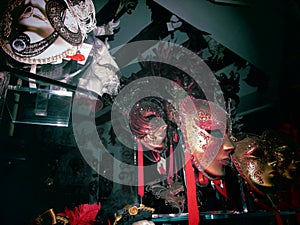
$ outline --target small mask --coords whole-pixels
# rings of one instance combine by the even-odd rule
[[[150,150],[159,151],[163,150],[165,146],[165,140],[167,136],[167,126],[164,109],[162,105],[158,101],[152,100],[148,100],[150,101],[144,100],[146,101],[141,101],[137,103],[131,111],[129,115],[129,124],[132,132],[134,136],[138,138],[145,147]]]
[[[236,143],[236,147],[235,152],[232,157],[234,163],[238,170],[245,179],[249,182],[253,184],[257,187],[272,187],[274,184],[275,178],[277,174],[275,167],[276,167],[276,161],[271,152],[270,152],[265,144],[259,136],[248,134],[243,138]]]
[[[277,170],[280,176],[285,179],[290,180],[294,180],[299,178],[300,168],[299,147],[294,139],[288,135],[282,132],[274,130],[265,130],[262,135],[263,140],[267,143],[270,149],[276,160],[277,166]]]

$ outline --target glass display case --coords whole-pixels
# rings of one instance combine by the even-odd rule
[[[69,123],[73,97],[75,92],[90,95],[91,92],[77,86],[79,78],[83,75],[86,69],[90,64],[91,59],[86,64],[82,65],[72,61],[67,61],[58,65],[44,65],[36,70],[36,73],[32,73],[22,69],[12,68],[7,66],[1,68],[0,102],[1,112],[7,109],[12,123],[19,123],[67,127]]]

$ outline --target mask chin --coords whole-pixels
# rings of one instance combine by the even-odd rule
[[[212,170],[212,171],[209,169],[208,169],[203,172],[208,176],[206,177],[211,177],[209,178],[213,180],[216,179],[220,179],[225,176],[225,171],[223,172]]]
[[[141,144],[149,150],[157,152],[159,152],[159,153],[163,151],[165,146],[165,143],[164,142],[160,143],[159,144],[157,140],[156,142],[156,139],[151,138],[149,134],[145,135],[141,140]]]

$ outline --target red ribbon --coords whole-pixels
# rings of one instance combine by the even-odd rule
[[[222,180],[213,180],[213,184],[214,183],[216,188],[220,194],[222,194],[225,198],[229,199],[229,198],[227,194],[226,186],[225,182],[222,182]],[[222,185],[223,187],[220,186]]]
[[[69,58],[76,61],[84,61],[85,60],[85,56],[84,55],[80,53],[76,53],[76,54],[71,56],[69,55],[66,56],[66,58]]]
[[[277,224],[278,225],[283,225],[283,221],[281,217],[280,212],[276,209],[275,209],[268,205],[262,202],[261,202],[257,199],[255,199],[254,202],[260,207],[267,210],[274,212]]]
[[[190,154],[187,151],[185,154],[185,172],[187,191],[188,212],[188,215],[189,225],[198,225],[200,221],[199,213],[198,209],[196,193],[196,186],[195,177],[192,165],[191,158]]]
[[[138,194],[140,197],[144,197],[144,174],[143,157],[143,148],[141,143],[138,143]]]
[[[172,183],[172,179],[174,171],[174,159],[173,150],[172,139],[170,142],[170,149],[169,164],[169,169],[168,180],[168,184],[171,185]]]

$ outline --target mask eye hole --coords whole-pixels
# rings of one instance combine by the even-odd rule
[[[153,128],[158,128],[167,124],[165,122],[162,118],[158,117],[152,116],[148,118],[150,123]]]
[[[218,138],[223,138],[224,137],[221,131],[222,130],[216,129],[212,130],[206,130],[206,132],[210,134],[212,136]]]
[[[246,153],[246,155],[254,158],[262,158],[260,159],[264,158],[265,154],[264,150],[261,148],[255,148]]]

